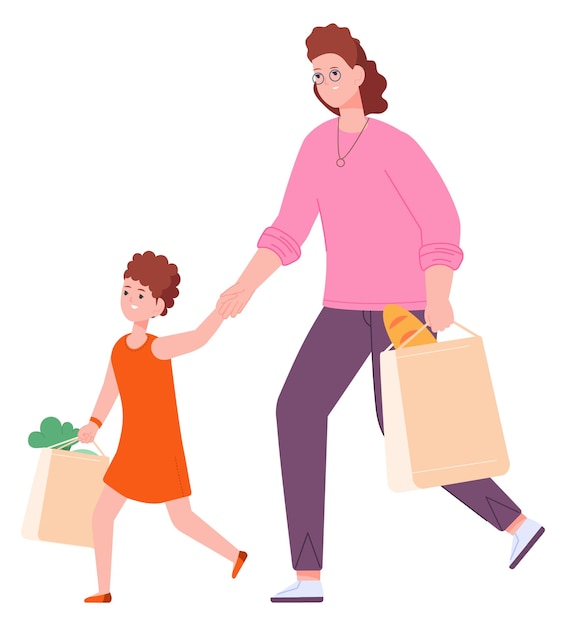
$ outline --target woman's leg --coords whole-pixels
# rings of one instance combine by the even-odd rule
[[[167,509],[172,522],[178,530],[228,559],[236,565],[241,552],[193,512],[188,497],[184,497],[178,499],[166,502]]]
[[[125,502],[126,498],[107,485],[105,485],[94,511],[93,516],[93,533],[96,565],[98,578],[99,594],[110,594],[110,589],[111,565],[112,555],[113,533],[114,520]]]
[[[369,329],[362,312],[325,308],[318,317],[301,347],[284,385],[277,404],[277,419],[281,466],[293,569],[298,571],[298,578],[318,578],[323,564],[323,540],[326,462],[327,420],[329,414],[369,355],[370,350]]]

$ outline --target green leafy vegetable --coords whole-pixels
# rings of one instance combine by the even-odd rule
[[[76,437],[78,433],[78,428],[74,428],[70,422],[61,423],[58,418],[51,416],[43,419],[40,426],[40,430],[32,432],[28,437],[28,442],[31,447],[38,448],[43,448],[52,446],[59,443]],[[59,449],[69,450],[73,444],[69,444]]]

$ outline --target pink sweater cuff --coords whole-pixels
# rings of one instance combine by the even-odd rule
[[[419,253],[420,259],[420,264],[423,271],[434,265],[444,265],[456,270],[460,265],[463,259],[463,252],[457,245],[446,243],[436,243],[422,246]]]
[[[259,240],[257,246],[259,248],[268,248],[277,254],[280,258],[283,265],[289,265],[298,259],[301,254],[300,246],[296,241],[284,232],[274,227],[267,227],[264,231]]]

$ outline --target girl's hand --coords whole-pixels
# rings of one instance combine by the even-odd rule
[[[99,429],[99,428],[94,422],[90,422],[84,426],[79,430],[78,434],[78,438],[81,443],[92,443]]]

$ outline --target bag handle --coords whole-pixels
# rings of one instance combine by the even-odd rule
[[[474,332],[466,327],[455,321],[453,323],[459,327],[463,330],[467,332],[471,335],[477,337],[479,336]]]
[[[79,442],[78,436],[70,439],[47,446],[47,448],[54,449],[61,449],[70,444],[72,444]],[[102,451],[95,441],[91,442],[95,446],[102,456],[106,456]]]
[[[402,348],[413,339],[421,332],[429,326],[425,322],[418,330],[407,338],[403,343],[399,345],[399,348]],[[477,337],[477,334],[466,327],[455,321],[453,323],[460,328],[466,332],[467,332],[473,336]],[[393,343],[391,343],[386,350],[393,348]]]

